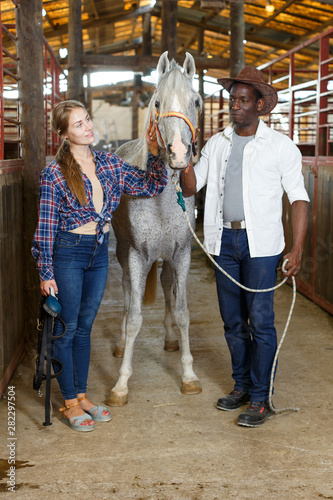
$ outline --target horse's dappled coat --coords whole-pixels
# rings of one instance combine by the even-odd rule
[[[182,354],[181,359],[183,368],[182,385],[182,392],[189,394],[201,392],[200,384],[192,368],[193,359],[189,348],[189,313],[187,305],[186,285],[190,265],[191,243],[192,238],[182,211],[177,202],[177,195],[171,178],[172,174],[178,177],[180,172],[171,168],[186,168],[192,155],[193,133],[184,119],[166,115],[170,112],[180,112],[196,128],[198,108],[202,107],[199,94],[193,90],[192,82],[195,71],[195,64],[191,55],[187,54],[182,70],[173,60],[170,64],[166,52],[160,58],[157,68],[158,76],[158,84],[150,103],[145,129],[156,119],[162,153],[168,172],[168,182],[163,192],[154,198],[134,197],[123,195],[119,206],[114,215],[112,223],[117,241],[117,257],[123,269],[124,311],[121,337],[116,350],[119,356],[124,355],[119,378],[109,397],[108,404],[120,406],[128,401],[128,380],[132,373],[132,358],[135,339],[140,330],[142,322],[141,310],[147,276],[150,269],[159,258],[163,259],[162,272],[160,277],[165,299],[165,312],[164,325],[166,330],[165,343],[166,350],[177,350],[177,338],[173,329],[173,318],[180,332]],[[134,165],[146,170],[148,150],[144,137],[127,143],[117,150],[117,154]],[[194,197],[186,199],[186,209],[193,226],[195,222],[194,213]],[[174,307],[172,312],[172,295],[174,295]]]

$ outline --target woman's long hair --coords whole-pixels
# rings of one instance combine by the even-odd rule
[[[60,166],[63,175],[70,190],[82,206],[87,205],[87,198],[80,166],[72,154],[70,149],[70,145],[67,140],[63,140],[55,156],[55,159]],[[67,131],[69,123],[69,116],[71,111],[76,108],[81,108],[86,111],[85,105],[75,100],[66,100],[55,105],[51,113],[51,124],[53,129],[58,135],[63,136]]]

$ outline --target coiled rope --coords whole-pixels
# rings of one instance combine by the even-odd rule
[[[243,285],[236,280],[223,269],[216,262],[209,253],[206,248],[201,242],[193,229],[188,216],[181,188],[177,179],[177,176],[173,175],[172,178],[177,194],[178,198],[177,202],[181,207],[183,211],[189,228],[193,236],[199,245],[217,269],[218,269],[235,284],[246,291],[256,293],[263,293],[273,291],[282,286],[289,279],[286,277],[279,283],[273,287],[264,289],[255,289],[249,288]],[[274,378],[279,353],[288,329],[295,304],[296,298],[296,282],[294,276],[292,276],[292,286],[293,294],[290,308],[285,327],[276,351],[271,371],[268,402],[271,410],[274,414],[280,414],[286,412],[299,412],[301,408],[289,407],[278,409],[275,408],[272,401]],[[283,263],[282,270],[285,274],[285,266],[289,259],[286,259]]]

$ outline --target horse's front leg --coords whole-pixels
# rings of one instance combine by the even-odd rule
[[[160,278],[164,294],[165,304],[165,309],[164,324],[166,332],[165,338],[164,349],[167,351],[171,352],[179,350],[179,345],[178,340],[175,334],[173,326],[172,303],[173,272],[171,266],[167,261],[163,261],[161,276]]]
[[[130,257],[129,263],[130,283],[130,298],[126,324],[126,334],[124,354],[122,364],[119,373],[118,381],[111,391],[107,404],[111,406],[122,406],[126,404],[128,400],[128,381],[132,373],[132,360],[135,340],[140,330],[142,323],[141,309],[144,292],[145,282],[148,270],[147,265],[142,262],[138,254],[134,253]]]
[[[130,281],[129,272],[127,266],[123,268],[123,276],[122,280],[124,295],[124,301],[123,314],[120,337],[116,345],[113,355],[118,358],[123,358],[124,354],[126,337],[126,326],[128,314],[129,305],[130,301]]]
[[[182,353],[181,360],[183,368],[182,388],[181,391],[184,394],[196,394],[202,392],[202,389],[198,378],[193,371],[193,358],[190,351],[189,336],[189,326],[190,320],[189,311],[187,305],[187,300],[186,289],[189,266],[190,266],[190,250],[188,253],[184,252],[181,258],[177,261],[177,259],[173,260],[175,282],[174,284],[175,298],[174,319],[180,331],[181,337]]]

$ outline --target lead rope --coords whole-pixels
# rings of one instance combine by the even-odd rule
[[[272,288],[260,289],[255,289],[249,288],[243,285],[236,280],[217,264],[215,260],[211,256],[204,245],[201,242],[194,231],[191,224],[187,213],[181,188],[174,173],[172,180],[176,190],[178,198],[177,202],[181,207],[183,211],[189,228],[193,236],[199,245],[214,265],[219,270],[234,283],[246,291],[256,293],[263,293],[273,291],[279,288],[287,281],[288,277],[285,277],[282,281]],[[271,410],[274,414],[280,414],[286,412],[299,412],[301,408],[288,407],[280,409],[275,408],[272,401],[274,378],[279,353],[288,329],[295,304],[296,298],[296,282],[294,276],[292,276],[292,285],[293,295],[291,304],[285,327],[276,351],[271,371],[268,402]],[[286,259],[283,263],[282,270],[285,274],[285,266],[289,259]]]

